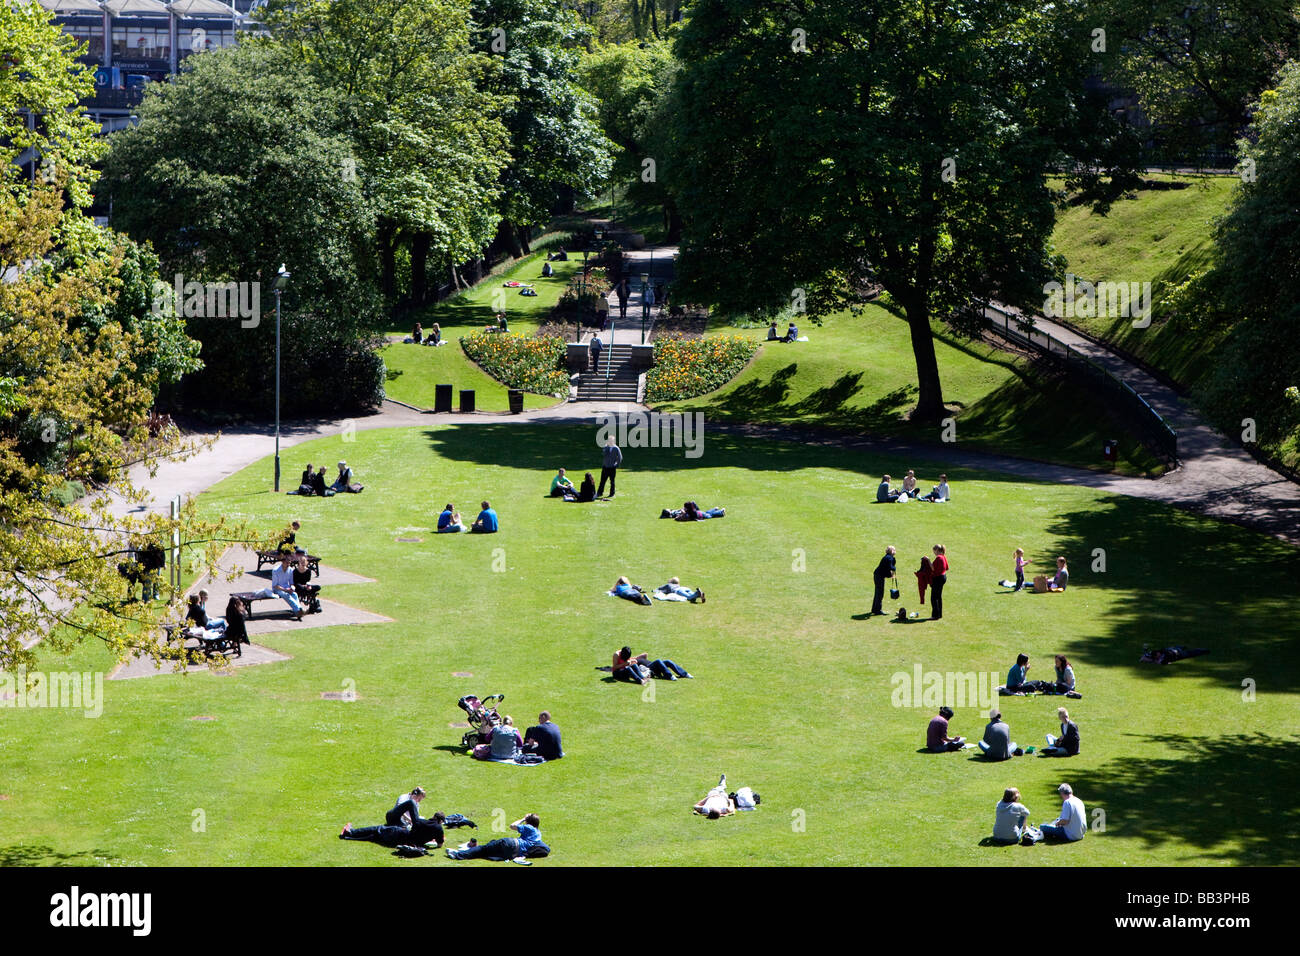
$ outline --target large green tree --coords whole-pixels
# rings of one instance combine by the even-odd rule
[[[285,410],[320,413],[376,403],[382,392],[382,368],[367,339],[382,322],[373,251],[374,215],[362,192],[351,142],[337,131],[340,122],[332,102],[309,77],[296,76],[292,61],[272,45],[249,44],[196,57],[185,74],[151,92],[139,109],[139,124],[115,135],[99,189],[112,201],[114,225],[151,244],[162,261],[165,281],[155,294],[155,308],[165,314],[184,311],[192,333],[204,343],[205,371],[185,382],[186,404],[231,406],[270,412],[275,372],[272,280],[281,263],[292,275],[283,297],[283,376],[292,386],[284,391]],[[191,304],[171,301],[178,277],[184,283],[235,283],[259,312],[250,318]]]
[[[578,84],[579,40],[586,34],[572,11],[560,0],[473,0],[473,47],[484,55],[496,57],[498,68],[483,75],[487,91],[508,104],[502,117],[509,135],[510,161],[501,172],[498,208],[501,219],[497,240],[515,257],[527,251],[531,229],[550,220],[562,195],[592,196],[609,171],[609,146],[598,123],[596,101]]]
[[[155,625],[167,612],[152,606],[122,606],[123,585],[115,570],[137,533],[153,539],[176,531],[184,542],[215,551],[223,529],[199,524],[188,508],[177,522],[155,516],[118,518],[111,507],[113,500],[138,498],[127,470],[181,450],[175,431],[148,428],[148,413],[158,385],[193,366],[193,349],[173,322],[147,314],[140,306],[138,290],[152,287],[152,261],[145,251],[96,226],[85,213],[101,144],[94,137],[97,129],[76,104],[94,88],[91,72],[76,62],[74,44],[38,5],[0,4],[0,178],[0,408],[0,670],[34,662],[33,643],[63,650],[88,637],[101,639],[119,653],[137,647],[161,659],[180,655]],[[12,160],[33,149],[37,176],[26,175]],[[84,486],[92,493],[76,502],[71,489]]]
[[[679,37],[675,51],[684,64],[672,94],[667,154],[659,167],[685,216],[678,296],[740,312],[803,306],[814,317],[861,301],[881,288],[907,316],[916,363],[919,417],[939,417],[945,410],[930,322],[968,314],[984,298],[1041,303],[1043,283],[1054,270],[1047,248],[1055,213],[1047,172],[1070,158],[1086,159],[1093,187],[1108,181],[1097,173],[1108,129],[1081,91],[1089,60],[1089,30],[1071,10],[1024,0],[937,2],[926,0],[816,0],[777,6],[755,0],[698,0]]]

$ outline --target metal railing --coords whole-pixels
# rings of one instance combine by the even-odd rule
[[[1072,347],[1037,328],[1026,327],[1033,317],[1023,317],[994,304],[987,304],[983,314],[989,329],[1008,340],[1024,345],[1055,363],[1065,371],[1091,384],[1099,391],[1116,399],[1120,408],[1127,412],[1147,442],[1173,463],[1177,461],[1177,432],[1141,395],[1119,377]]]

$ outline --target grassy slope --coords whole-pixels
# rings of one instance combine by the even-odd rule
[[[1158,302],[1165,290],[1208,265],[1212,246],[1211,233],[1213,220],[1223,214],[1237,179],[1230,177],[1176,177],[1153,174],[1149,179],[1183,184],[1185,188],[1140,190],[1133,199],[1120,199],[1104,217],[1091,213],[1087,207],[1073,207],[1059,214],[1053,240],[1057,250],[1067,258],[1071,272],[1090,281],[1151,282],[1153,299]],[[1207,344],[1203,339],[1175,333],[1156,320],[1148,329],[1133,329],[1131,318],[1093,318],[1069,320],[1100,338],[1119,344],[1180,382],[1191,383],[1202,370],[1197,359],[1206,354]]]
[[[822,326],[803,326],[810,343],[766,344],[748,368],[722,389],[693,400],[662,406],[665,411],[702,411],[708,419],[823,425],[934,442],[942,441],[940,425],[913,425],[903,417],[915,405],[915,367],[907,325],[879,307],[868,307],[861,316],[832,315]],[[956,423],[956,440],[965,446],[1086,467],[1099,467],[1102,440],[1122,435],[1118,470],[1129,473],[1159,473],[1160,465],[1124,429],[1111,422],[1103,406],[999,350],[942,333],[936,347],[945,401],[963,406]],[[762,340],[765,328],[748,333]]]
[[[484,411],[505,411],[507,404],[507,388],[483,372],[465,356],[459,338],[494,322],[496,312],[504,305],[511,331],[531,335],[544,323],[563,292],[570,276],[581,271],[581,256],[553,264],[555,274],[547,279],[541,276],[543,252],[526,257],[497,276],[490,277],[473,288],[410,319],[410,325],[390,332],[407,336],[417,320],[427,329],[438,322],[447,345],[435,349],[395,343],[381,351],[390,376],[385,388],[388,397],[422,408],[433,408],[435,385],[450,382],[455,389],[470,388],[476,389],[476,407]],[[519,296],[519,289],[506,288],[501,283],[511,280],[534,283],[539,294],[534,297]],[[553,397],[525,394],[525,408],[543,407],[556,403]]]
[[[377,823],[396,795],[419,781],[432,791],[427,807],[467,812],[486,825],[536,809],[555,855],[542,866],[589,864],[1227,865],[1300,863],[1299,762],[1300,651],[1284,630],[1300,557],[1277,541],[1140,500],[954,471],[952,505],[867,505],[878,474],[905,464],[837,450],[707,436],[704,457],[692,461],[668,450],[629,449],[617,500],[583,507],[542,498],[550,467],[590,468],[596,463],[593,430],[464,425],[361,433],[346,452],[369,477],[365,494],[307,501],[268,493],[263,462],[222,482],[200,500],[206,511],[254,517],[270,528],[301,517],[303,541],[333,564],[378,579],[378,583],[331,588],[329,597],[392,616],[396,624],[283,632],[266,640],[294,660],[218,675],[110,682],[101,719],[53,710],[0,710],[0,863],[454,865],[443,858],[408,864],[375,847],[336,840],[341,822]],[[929,709],[892,707],[894,673],[1005,670],[1023,650],[1041,676],[1055,651],[1072,657],[1084,699],[1067,702],[1083,730],[1083,754],[1066,762],[1029,757],[996,767],[959,755],[920,755]],[[548,707],[565,733],[566,760],[530,769],[476,763],[456,752],[459,695],[500,691],[520,723]],[[946,543],[953,566],[944,622],[906,625],[855,619],[869,607],[869,572],[886,543],[898,544],[907,608],[917,556],[935,540]],[[983,847],[1002,788],[1018,785],[1036,823],[1052,820],[1061,779],[1106,815],[1106,830],[1069,847]],[[654,702],[595,671],[622,642],[684,663],[698,679],[655,686]],[[602,595],[618,573],[650,586],[675,573],[709,591],[707,605],[639,607]],[[1059,552],[1072,557],[1072,589],[1063,596],[1001,594],[1017,544],[1040,570]],[[497,537],[435,536],[428,531],[447,497],[463,506],[485,494],[499,506],[504,530]],[[687,813],[721,773],[764,794],[760,811],[715,823]],[[1061,698],[1001,700],[1017,742],[1041,744]],[[696,526],[656,520],[658,509],[687,497],[729,507],[729,517]],[[1213,655],[1161,668],[1135,663],[1145,643],[1207,645]],[[102,652],[88,648],[49,669],[105,667]],[[978,736],[980,709],[958,706],[953,731]],[[1252,572],[1231,577],[1232,608],[1223,606],[1224,568],[1248,566]],[[329,460],[341,439],[328,438],[302,450]],[[1036,882],[1028,904],[1057,898],[1051,883]],[[321,700],[355,681],[356,703]],[[1106,549],[1107,573],[1089,570],[1094,548]],[[1258,700],[1243,703],[1241,683],[1258,680]],[[195,808],[206,811],[206,832],[191,828]]]

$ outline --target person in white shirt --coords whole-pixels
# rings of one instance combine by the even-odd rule
[[[736,805],[727,793],[725,773],[720,778],[719,785],[709,791],[705,798],[694,805],[694,811],[703,815],[710,819],[716,819],[736,812]]]
[[[939,484],[927,495],[923,496],[920,500],[933,501],[947,501],[950,496],[950,492],[946,474],[941,474]]]
[[[273,569],[271,575],[271,586],[258,593],[258,597],[279,597],[287,603],[299,622],[303,619],[304,610],[297,596],[292,568],[293,554],[286,552],[281,555],[281,563],[279,567]]]
[[[1062,783],[1058,788],[1058,792],[1062,797],[1062,806],[1060,816],[1052,823],[1043,825],[1041,829],[1045,839],[1069,842],[1079,841],[1085,836],[1087,827],[1085,806],[1079,798],[1073,795],[1072,787],[1067,783]]]

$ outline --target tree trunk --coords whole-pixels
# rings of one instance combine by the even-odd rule
[[[517,233],[519,242],[522,247],[524,256],[531,254],[531,245],[530,238],[531,228],[527,226],[520,226]]]
[[[912,415],[914,421],[937,421],[943,418],[947,413],[943,398],[928,308],[924,300],[924,293],[914,293],[906,298],[903,304],[910,330],[912,347],[916,365],[919,394],[917,406]]]
[[[512,258],[517,259],[524,255],[518,239],[515,224],[503,218],[499,223],[494,244],[505,251]]]
[[[381,268],[381,290],[386,299],[391,300],[395,293],[396,285],[395,269],[396,233],[395,223],[386,220],[380,223],[378,231],[378,239]]]
[[[683,226],[681,215],[674,202],[669,201],[664,207],[666,222],[666,232],[665,241],[669,244],[676,244],[680,242]]]
[[[411,267],[410,285],[412,302],[419,306],[428,301],[427,263],[431,242],[431,235],[425,231],[415,235],[412,241],[411,256]]]

